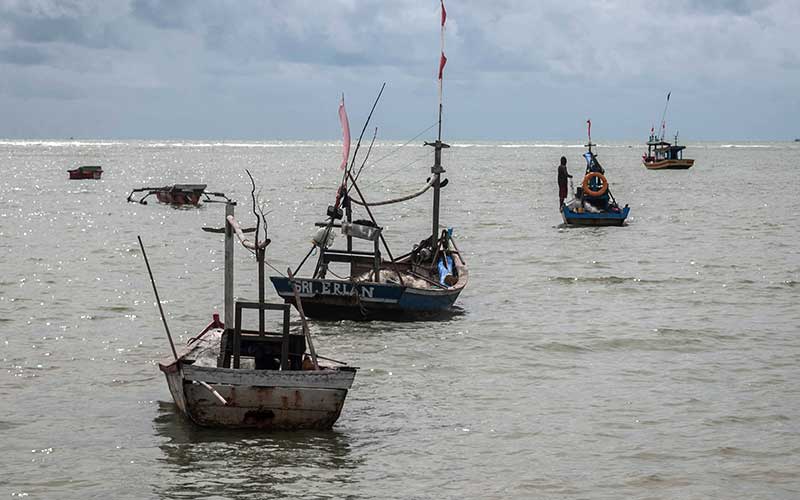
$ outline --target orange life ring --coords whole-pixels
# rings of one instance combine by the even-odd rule
[[[603,196],[607,192],[608,188],[608,184],[606,179],[601,173],[597,172],[590,172],[584,177],[582,185],[583,191],[586,194],[593,197],[598,197]],[[601,181],[602,185],[598,190],[593,190],[589,187],[589,183],[592,178],[596,178]]]

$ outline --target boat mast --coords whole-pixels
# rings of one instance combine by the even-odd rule
[[[439,103],[438,112],[438,133],[436,143],[425,143],[435,148],[435,152],[434,165],[430,168],[433,175],[433,200],[432,223],[431,249],[435,251],[437,245],[439,229],[439,224],[441,176],[445,171],[441,164],[441,153],[442,149],[451,147],[442,142],[443,81],[443,72],[447,59],[444,53],[444,39],[446,15],[446,11],[442,0],[441,2],[441,51],[438,78]]]

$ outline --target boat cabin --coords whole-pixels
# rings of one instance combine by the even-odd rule
[[[687,147],[677,145],[677,134],[675,137],[675,142],[672,144],[656,137],[655,135],[651,135],[647,143],[648,151],[644,158],[645,162],[661,161],[666,160],[683,160],[683,150]]]

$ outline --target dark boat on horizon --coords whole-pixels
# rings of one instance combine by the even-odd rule
[[[95,179],[100,179],[102,175],[103,171],[101,166],[81,166],[75,169],[69,170],[68,169],[69,179],[74,180]]]

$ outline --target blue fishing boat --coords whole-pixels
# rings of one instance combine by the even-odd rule
[[[619,226],[623,225],[630,211],[630,207],[627,205],[617,212],[605,212],[601,213],[581,212],[573,211],[565,205],[562,209],[562,216],[565,224],[587,226]]]
[[[574,198],[563,204],[560,209],[565,224],[569,225],[592,226],[622,226],[630,212],[630,206],[620,207],[611,192],[609,183],[605,176],[605,171],[591,148],[596,145],[591,142],[591,122],[587,120],[589,132],[588,151],[583,155],[586,161],[586,170],[581,185],[573,192]]]
[[[274,276],[270,278],[278,294],[287,302],[294,303],[296,294],[301,298],[305,312],[309,317],[322,319],[387,320],[434,319],[449,316],[455,311],[452,306],[468,282],[468,272],[464,257],[455,243],[452,229],[439,227],[440,191],[449,181],[441,177],[445,171],[441,162],[442,150],[450,147],[442,141],[442,107],[441,94],[442,74],[446,60],[442,47],[439,71],[439,115],[437,140],[424,144],[434,148],[434,162],[425,185],[413,194],[379,202],[367,202],[357,181],[371,150],[371,145],[359,169],[354,168],[362,138],[383,90],[378,95],[356,145],[355,152],[350,160],[350,134],[343,98],[338,110],[343,132],[342,181],[338,188],[334,204],[328,207],[326,221],[317,223],[318,229],[313,239],[313,245],[294,273],[294,280],[284,276]],[[407,201],[420,196],[432,190],[432,230],[424,239],[408,246],[408,253],[395,258],[388,245],[373,212],[372,208]],[[314,252],[318,254],[313,273],[307,277],[300,276],[299,271]],[[336,232],[345,235],[346,247],[338,249],[332,247]],[[355,209],[363,210],[365,218],[354,220]],[[442,30],[444,30],[445,13],[442,7]],[[366,248],[354,249],[357,242]]]

